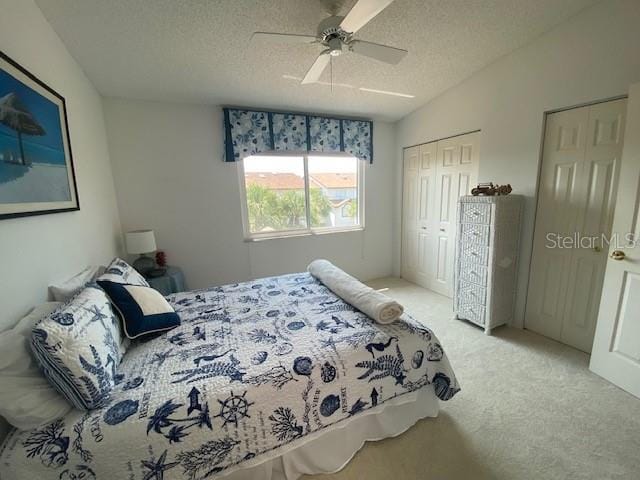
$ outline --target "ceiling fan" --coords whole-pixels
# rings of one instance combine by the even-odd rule
[[[288,43],[316,44],[324,47],[302,80],[302,84],[317,83],[332,57],[337,57],[348,51],[394,65],[400,62],[408,52],[402,49],[365,41],[354,39],[354,34],[363,27],[390,4],[394,0],[358,0],[345,17],[333,15],[320,22],[315,36],[283,33],[255,32],[252,37],[253,41]],[[333,2],[334,10],[337,2]]]

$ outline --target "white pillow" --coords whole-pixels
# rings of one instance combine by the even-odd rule
[[[49,380],[50,384],[75,407],[82,410],[91,410],[102,406],[108,401],[110,394],[118,379],[117,368],[124,354],[120,323],[113,312],[108,298],[103,290],[92,282],[70,301],[43,319],[34,326],[31,336],[31,350],[42,369],[44,377]]]
[[[53,284],[49,286],[49,291],[53,300],[59,302],[67,302],[84,288],[85,285],[104,273],[106,267],[102,266],[89,266],[79,273],[67,280],[59,283]]]
[[[106,268],[105,272],[97,278],[97,280],[114,282],[115,283],[135,285],[147,287],[150,286],[143,276],[130,265],[122,259],[116,257]]]
[[[13,328],[0,333],[0,414],[18,429],[31,429],[51,422],[65,415],[72,407],[49,383],[42,374],[36,362],[31,355],[30,342],[32,328],[37,322],[51,313],[62,304],[58,302],[48,302],[36,307]]]

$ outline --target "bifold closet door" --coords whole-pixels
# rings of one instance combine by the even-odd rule
[[[417,220],[418,202],[418,168],[419,146],[404,149],[403,154],[403,196],[402,219],[402,277],[413,282],[417,282],[416,271],[417,273],[418,241],[418,230]]]
[[[626,103],[624,99],[554,113],[547,116],[533,250],[525,324],[527,328],[587,352],[591,352],[607,256],[607,247],[601,239],[610,237],[616,196],[622,148]]]
[[[403,192],[402,277],[449,297],[453,297],[453,268],[454,268],[457,202],[459,197],[469,193],[472,186],[476,183],[479,159],[478,146],[479,133],[474,133],[403,149],[404,169]]]
[[[453,297],[454,283],[454,272],[458,199],[462,196],[470,194],[471,189],[477,182],[479,162],[478,132],[438,141],[437,148],[435,186],[435,192],[433,204],[434,212],[430,229],[433,233],[429,250],[430,254],[431,272],[426,287],[436,292],[449,297]]]
[[[434,199],[435,193],[437,142],[419,145],[418,191],[417,196],[418,205],[417,210],[417,260],[416,283],[428,288],[429,283],[433,277],[432,246],[435,240],[435,228],[433,227],[435,219]]]

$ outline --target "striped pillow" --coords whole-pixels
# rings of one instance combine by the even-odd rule
[[[122,337],[119,322],[112,310],[106,294],[100,288],[88,286],[69,302],[36,324],[32,332],[31,348],[46,378],[66,399],[78,409],[89,410],[102,406],[108,399],[112,389],[119,379],[116,371],[124,353],[121,343]]]
[[[119,258],[115,258],[100,277],[96,280],[110,281],[116,283],[135,285],[149,287],[149,285],[142,275],[126,262]]]

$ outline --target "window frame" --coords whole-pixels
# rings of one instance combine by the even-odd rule
[[[295,152],[291,151],[279,152],[267,152],[254,155],[260,157],[270,156],[283,157],[302,157],[304,168],[305,197],[306,207],[307,228],[293,229],[259,233],[252,233],[250,230],[245,180],[244,159],[237,161],[237,170],[239,182],[244,241],[250,242],[273,239],[320,235],[358,231],[365,231],[365,190],[364,186],[365,176],[365,162],[355,157],[357,164],[357,175],[358,212],[359,224],[354,226],[318,227],[311,227],[309,176],[309,157],[349,157],[342,152],[338,153],[314,152]]]

